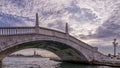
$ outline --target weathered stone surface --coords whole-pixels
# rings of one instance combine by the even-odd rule
[[[2,31],[6,30],[10,32],[7,32],[3,33],[5,32],[0,33],[0,60],[4,59],[3,58],[16,51],[18,51],[22,49],[31,48],[40,48],[48,50],[54,53],[60,57],[62,59],[60,60],[66,61],[83,62],[92,63],[90,62],[95,63],[102,62],[106,60],[109,60],[109,57],[106,56],[99,52],[98,53],[98,49],[97,47],[93,47],[75,38],[70,35],[67,34],[63,32],[61,32],[54,30],[49,29],[40,27],[37,27],[37,34],[36,32],[36,28],[32,27],[18,27],[20,28],[16,27],[17,28],[13,27],[8,27],[10,28],[6,27],[7,28],[3,27],[5,28],[0,28],[0,32],[2,29]]]

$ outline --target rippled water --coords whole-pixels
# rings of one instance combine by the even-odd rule
[[[96,66],[88,65],[76,64],[68,63],[64,63],[53,61],[48,58],[35,58],[31,57],[33,58],[18,57],[6,57],[3,61],[3,68],[120,68],[120,67],[116,67],[102,66]]]

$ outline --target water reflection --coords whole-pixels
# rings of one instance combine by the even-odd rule
[[[64,63],[66,62],[58,64],[56,68],[120,68],[120,67],[115,67],[103,66],[91,65],[78,64],[70,63]]]
[[[120,68],[120,67],[116,67],[102,66],[88,65],[79,64],[67,63],[64,62],[62,63],[54,61],[52,61],[48,58],[33,58],[35,57],[29,58],[21,57],[17,58],[19,57],[8,57],[4,59],[3,62],[3,68]]]

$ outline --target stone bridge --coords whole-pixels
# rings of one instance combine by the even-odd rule
[[[54,53],[61,58],[62,61],[76,62],[89,63],[100,62],[105,59],[106,59],[106,56],[102,54],[99,51],[98,53],[98,49],[97,47],[93,47],[81,41],[70,35],[69,36],[68,25],[66,24],[65,32],[62,32],[46,28],[40,27],[39,26],[38,14],[36,14],[36,23],[35,27],[0,27],[0,59],[2,62],[2,59],[14,52],[18,51],[22,49],[31,48],[40,48],[48,50]]]

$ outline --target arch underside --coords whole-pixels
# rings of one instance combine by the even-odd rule
[[[50,51],[54,53],[61,58],[62,62],[63,61],[75,62],[88,63],[88,61],[82,53],[73,48],[68,45],[58,42],[54,41],[48,41],[42,40],[44,41],[32,41],[24,43],[17,45],[16,45],[1,52],[0,53],[1,56],[0,57],[2,59],[7,56],[10,55],[10,54],[23,49],[32,48],[39,48],[44,49]]]

